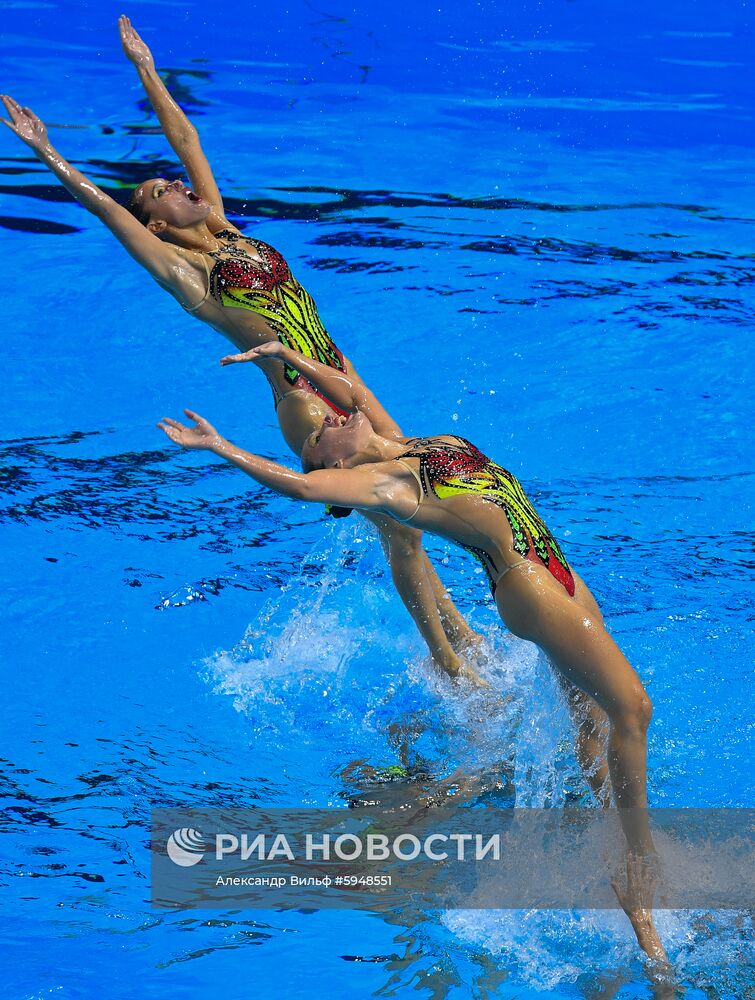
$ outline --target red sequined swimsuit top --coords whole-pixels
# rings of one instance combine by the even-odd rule
[[[284,257],[273,247],[262,241],[225,229],[214,234],[216,239],[224,243],[220,249],[207,253],[215,261],[208,273],[208,289],[204,300],[186,311],[195,312],[210,296],[225,307],[245,309],[262,317],[273,330],[280,342],[307,357],[341,371],[347,371],[343,355],[332,341],[319,317],[314,300],[293,275]],[[284,377],[290,388],[311,391],[325,400],[331,408],[341,412],[299,372],[290,366],[284,365]],[[253,257],[243,244],[251,244],[259,257]]]

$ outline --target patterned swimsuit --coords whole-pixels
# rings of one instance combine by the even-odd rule
[[[408,523],[416,514],[424,499],[432,495],[440,500],[457,495],[474,495],[494,503],[504,512],[512,532],[514,550],[521,557],[520,562],[507,566],[498,566],[491,553],[473,546],[463,546],[479,560],[489,576],[493,595],[500,579],[515,566],[528,561],[545,566],[557,581],[561,583],[570,596],[574,596],[575,582],[569,566],[558,543],[536,511],[515,476],[486,456],[466,439],[455,435],[450,442],[436,438],[413,439],[411,448],[397,459],[415,476],[420,488],[416,511],[403,521]],[[403,460],[416,457],[419,461],[419,472]]]
[[[208,289],[202,301],[191,307],[183,306],[190,313],[196,312],[210,296],[225,307],[245,309],[262,317],[272,329],[280,342],[305,356],[342,372],[346,372],[344,357],[329,336],[320,319],[313,299],[293,276],[286,261],[278,251],[262,241],[225,229],[214,234],[215,238],[225,243],[223,247],[208,254],[215,262],[210,270],[204,253],[202,257],[208,277]],[[338,414],[344,413],[294,368],[284,364],[284,378],[289,388],[282,395],[273,388],[276,409],[286,392],[298,390],[314,393]],[[242,244],[250,243],[259,256],[257,261]]]

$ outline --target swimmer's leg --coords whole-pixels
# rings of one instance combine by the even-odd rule
[[[607,715],[597,702],[567,680],[556,665],[552,664],[567,702],[577,734],[575,744],[576,756],[587,781],[600,804],[605,808],[610,805],[611,787],[606,751],[607,737],[610,723]],[[595,599],[583,580],[572,570],[575,586],[574,600],[587,611],[593,621],[605,628],[603,616]]]
[[[516,635],[536,643],[546,654],[566,680],[594,699],[606,713],[610,722],[608,761],[615,803],[622,811],[620,818],[631,856],[635,858],[653,858],[655,851],[647,816],[646,762],[647,756],[647,732],[652,714],[652,704],[638,676],[605,628],[601,619],[572,598],[544,567],[529,563],[508,574],[495,591],[498,610],[507,627]],[[641,946],[651,958],[666,961],[665,952],[653,924],[650,909],[645,905],[627,911]]]
[[[427,558],[422,547],[422,535],[420,531],[402,524],[382,514],[362,512],[364,516],[378,528],[382,545],[389,563],[395,587],[428,646],[433,659],[442,670],[452,676],[456,676],[461,672],[467,675],[468,671],[452,647],[444,629],[432,584],[426,569]]]
[[[457,651],[477,645],[482,641],[482,637],[472,629],[459,611],[439,577],[427,554],[423,551],[426,572],[441,619],[442,624],[447,637]]]
[[[507,575],[497,589],[496,598],[501,617],[512,632],[539,645],[565,679],[595,700],[610,719],[609,764],[616,803],[622,809],[645,809],[647,805],[646,780],[646,735],[652,713],[652,705],[637,675],[601,622],[577,603],[545,568],[529,563]],[[644,831],[629,831],[627,835],[631,848],[641,853],[652,851],[652,841]]]
[[[556,665],[551,663],[567,702],[572,720],[576,730],[575,753],[586,780],[597,800],[604,809],[610,805],[611,790],[606,748],[608,732],[610,723],[607,715],[594,699],[589,697],[575,685],[567,681]]]

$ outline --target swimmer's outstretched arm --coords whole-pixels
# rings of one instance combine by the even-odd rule
[[[273,358],[293,367],[300,372],[319,390],[339,408],[348,412],[361,411],[367,416],[376,432],[390,439],[403,437],[400,428],[361,379],[313,360],[289,348],[277,341],[273,341],[261,345],[241,354],[229,355],[221,359],[221,365],[248,362],[257,362]]]
[[[0,120],[15,133],[58,178],[79,203],[103,222],[136,260],[160,283],[169,285],[177,283],[176,271],[184,266],[182,259],[174,248],[164,243],[62,156],[50,143],[45,124],[27,107],[22,107],[9,95],[0,95],[9,116]]]
[[[186,169],[193,189],[212,206],[219,218],[224,221],[224,210],[221,196],[209,164],[201,147],[198,132],[172,97],[156,70],[152,52],[133,27],[128,17],[121,15],[119,19],[119,33],[124,52],[135,67],[148,98],[157,116],[166,138]]]
[[[174,442],[185,448],[210,451],[234,465],[263,485],[289,498],[322,504],[329,503],[361,509],[366,512],[383,513],[394,516],[395,480],[373,466],[366,465],[355,469],[336,469],[318,470],[303,474],[239,448],[225,439],[204,419],[190,410],[185,410],[186,415],[195,422],[195,427],[187,427],[175,420],[166,417],[156,425]],[[448,655],[437,655],[436,648],[430,646],[439,667],[452,677],[460,676],[472,681],[478,688],[488,685],[449,648]]]
[[[195,427],[188,427],[170,418],[163,418],[157,425],[170,439],[184,448],[210,451],[232,464],[261,484],[289,498],[322,504],[329,503],[388,513],[385,493],[393,480],[371,468],[318,470],[304,474],[239,448],[221,436],[217,430],[199,415],[187,409],[184,413],[195,422]]]

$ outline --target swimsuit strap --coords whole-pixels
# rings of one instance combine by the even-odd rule
[[[421,503],[424,496],[424,492],[421,479],[419,473],[408,463],[401,458],[397,458],[396,461],[409,471],[416,480],[419,488],[419,494],[416,507],[410,516],[406,518],[398,518],[404,523],[406,523],[414,518],[420,508]]]
[[[185,311],[191,314],[197,311],[207,300],[210,294],[210,269],[205,254],[200,252],[200,254],[204,267],[207,279],[207,287],[203,297],[196,305],[190,306],[180,302]]]
[[[529,559],[523,558],[505,568],[494,580],[492,588],[494,594],[498,585],[505,575],[511,571],[523,565],[531,563]]]

